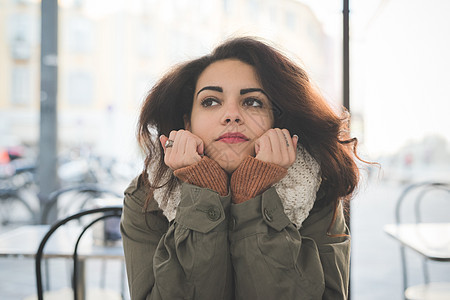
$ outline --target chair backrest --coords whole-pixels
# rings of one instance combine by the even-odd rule
[[[86,205],[90,200],[104,196],[111,196],[122,199],[123,195],[109,188],[95,184],[81,184],[62,188],[55,191],[50,194],[46,203],[42,210],[41,221],[42,224],[48,224],[50,212],[56,207],[60,198],[71,193],[75,195],[72,199],[77,199],[76,203],[71,203],[71,206],[78,206],[73,208],[77,211],[84,209],[86,209]],[[59,214],[63,216],[70,212],[67,209],[65,213]],[[87,197],[80,197],[80,195],[84,195]]]
[[[408,205],[410,205],[412,216],[412,221],[415,223],[423,222],[423,213],[427,211],[433,215],[433,220],[435,223],[437,215],[442,215],[446,221],[450,220],[449,207],[450,209],[450,183],[438,182],[423,182],[410,185],[403,190],[397,201],[395,211],[395,219],[397,224],[404,223],[405,215],[403,215]],[[426,201],[431,207],[427,209],[424,205]]]
[[[409,185],[401,193],[397,201],[395,209],[395,220],[397,225],[404,223],[414,224],[426,222],[438,223],[442,221],[449,222],[450,218],[450,183],[438,182],[421,182]],[[408,273],[406,253],[406,247],[402,243],[400,246],[401,263],[403,278],[403,288],[405,292],[408,287]],[[428,258],[422,257],[422,271],[425,284],[430,284],[430,275],[428,264]]]
[[[48,241],[55,231],[63,225],[73,220],[79,220],[84,217],[88,216],[97,215],[97,216],[90,220],[87,224],[82,227],[79,235],[74,246],[73,259],[73,279],[72,286],[75,300],[78,299],[78,292],[77,288],[78,284],[77,280],[78,278],[78,249],[80,241],[87,230],[93,225],[99,221],[114,217],[119,218],[122,212],[122,206],[107,206],[109,207],[104,207],[87,210],[71,215],[60,220],[50,227],[50,228],[41,241],[35,256],[35,268],[37,291],[38,299],[43,300],[43,293],[42,272],[41,268],[45,245],[46,245]]]

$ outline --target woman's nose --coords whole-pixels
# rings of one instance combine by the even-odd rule
[[[232,123],[235,122],[240,125],[243,121],[243,117],[238,105],[236,104],[230,104],[225,106],[226,111],[223,117],[223,123],[227,124],[227,125]]]
[[[239,123],[241,120],[239,118],[235,118],[234,121],[232,118],[228,118],[224,121],[226,121],[226,123],[232,123],[230,122],[235,121],[237,123]]]

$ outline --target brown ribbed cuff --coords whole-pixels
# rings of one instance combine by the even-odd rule
[[[217,192],[222,196],[226,196],[228,193],[228,176],[226,172],[222,169],[218,163],[208,157],[204,156],[200,161],[190,166],[178,169],[174,171],[174,175],[183,181],[204,188],[208,188]]]
[[[275,183],[282,179],[287,173],[287,169],[272,163],[267,163],[249,156],[244,160],[234,172],[231,177],[231,181],[230,185],[232,194],[232,202],[236,204],[246,201],[262,193]]]

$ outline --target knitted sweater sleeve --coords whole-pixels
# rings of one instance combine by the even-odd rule
[[[190,166],[185,167],[174,171],[174,175],[184,182],[204,188],[208,188],[217,192],[222,196],[226,196],[228,193],[228,176],[225,171],[221,168],[219,164],[205,155],[200,161]]]
[[[232,193],[232,202],[236,204],[244,202],[262,193],[275,183],[282,179],[287,173],[287,169],[272,163],[268,163],[249,156],[242,162],[232,175],[230,185]]]

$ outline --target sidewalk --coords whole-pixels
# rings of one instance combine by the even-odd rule
[[[399,243],[385,233],[382,228],[386,224],[395,222],[394,212],[397,199],[406,185],[390,182],[380,182],[375,179],[368,185],[362,185],[351,205],[352,260],[351,265],[351,294],[353,300],[377,300],[381,299],[398,300],[403,299],[403,287]],[[408,271],[408,283],[413,284],[423,283],[422,270],[421,271],[422,261],[419,255],[407,249]],[[431,280],[450,281],[450,263],[430,263]],[[448,213],[450,209],[450,204],[442,211],[437,210],[436,214]],[[450,237],[446,237],[449,242]]]
[[[357,300],[402,299],[402,279],[399,246],[399,244],[382,231],[385,224],[394,222],[394,213],[395,201],[402,190],[397,186],[392,186],[385,184],[372,183],[367,186],[362,185],[356,196],[352,201],[351,208],[351,225],[352,243],[351,266],[351,298]]]

